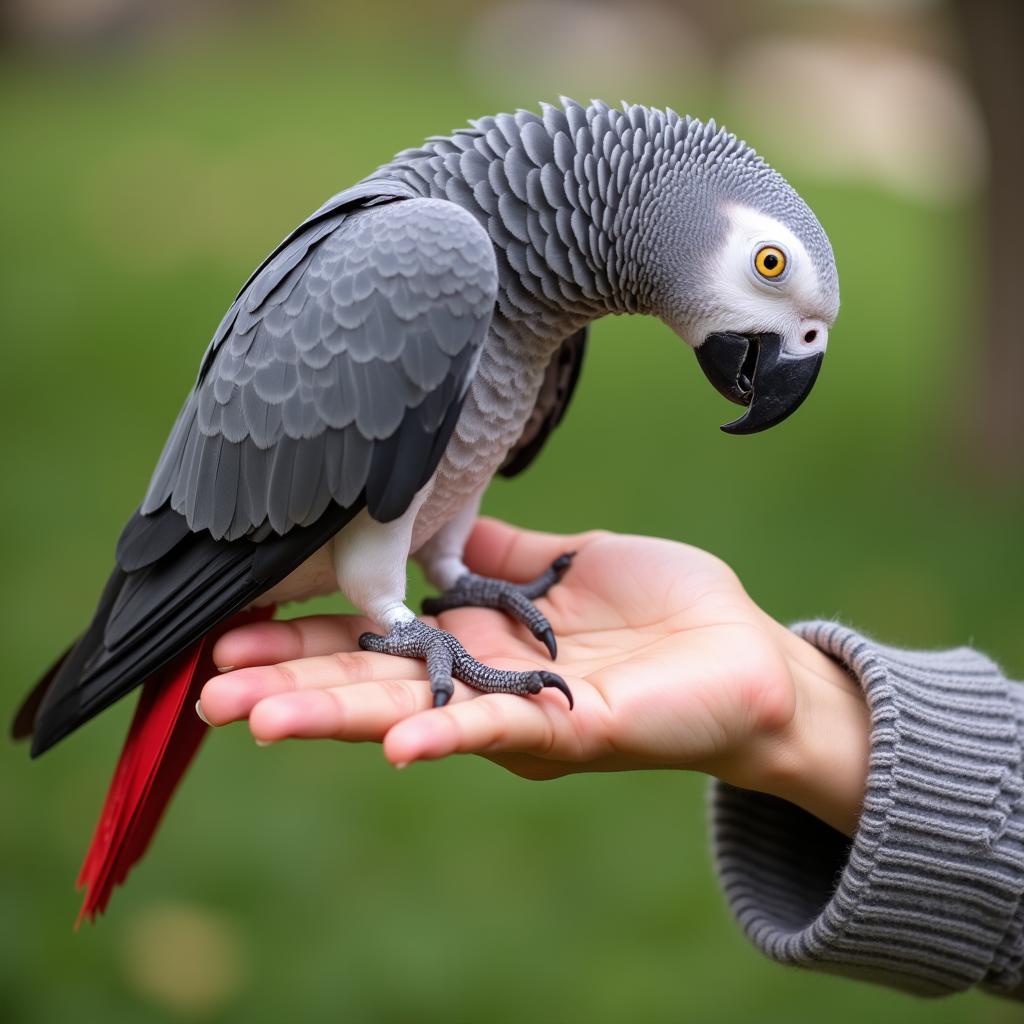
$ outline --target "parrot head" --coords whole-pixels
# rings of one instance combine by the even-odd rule
[[[728,399],[747,408],[744,414],[721,428],[731,434],[752,434],[780,423],[800,406],[815,384],[839,305],[839,289],[834,257],[827,236],[811,210],[782,177],[733,136],[723,132],[718,135],[732,159],[716,160],[697,188],[692,181],[683,181],[684,201],[674,205],[685,223],[676,224],[668,251],[670,262],[660,276],[665,296],[663,317],[694,350],[700,366],[712,385]]]

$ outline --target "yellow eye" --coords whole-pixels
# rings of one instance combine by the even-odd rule
[[[758,273],[766,279],[776,279],[785,271],[787,259],[784,252],[776,246],[767,245],[760,248],[757,252],[754,259],[754,265]]]

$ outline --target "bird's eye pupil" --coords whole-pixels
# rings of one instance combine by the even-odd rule
[[[774,254],[768,253],[763,259],[763,264],[766,269],[771,270],[775,269],[779,262],[778,257]]]

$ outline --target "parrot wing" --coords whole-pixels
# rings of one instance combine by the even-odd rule
[[[436,467],[429,460],[447,411],[464,397],[494,309],[497,281],[493,247],[484,229],[456,204],[421,199],[351,214],[329,215],[307,230],[314,242],[301,235],[285,246],[240,294],[204,360],[200,376],[167,442],[140,510],[145,516],[168,504],[185,517],[190,531],[208,530],[215,539],[278,534],[316,522],[331,501],[345,508],[363,500],[376,520],[388,521],[402,514]]]
[[[509,452],[499,471],[502,476],[513,477],[525,470],[536,458],[545,445],[551,433],[562,421],[578,382],[587,345],[588,327],[585,326],[563,342],[553,356],[549,364],[533,410],[518,441]]]
[[[434,473],[456,423],[490,323],[497,290],[494,250],[485,230],[455,204],[384,193],[377,187],[348,203],[329,203],[284,242],[247,283],[222,322],[160,458],[143,504],[121,533],[115,568],[90,627],[55,672],[34,721],[33,756],[38,754],[149,677],[213,628],[279,582],[365,508],[381,522],[400,516]]]

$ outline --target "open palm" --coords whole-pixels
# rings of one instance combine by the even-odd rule
[[[465,553],[471,569],[482,575],[515,580],[531,579],[566,549],[578,552],[570,571],[542,603],[559,640],[557,668],[574,692],[575,710],[554,690],[529,698],[500,694],[481,695],[458,682],[450,705],[434,709],[423,663],[358,650],[356,640],[371,624],[357,616],[321,616],[247,626],[224,635],[215,650],[215,663],[233,668],[206,684],[202,699],[203,714],[216,725],[248,717],[254,738],[263,743],[292,737],[383,741],[386,756],[396,765],[468,751],[485,755],[528,778],[548,778],[572,771],[677,766],[717,772],[762,737],[784,727],[794,713],[794,686],[780,643],[783,630],[750,600],[731,569],[704,551],[673,542],[600,533],[561,537],[523,531],[495,521],[481,520]],[[442,614],[439,624],[459,637],[474,656],[498,668],[544,667],[546,654],[523,628],[494,609],[460,609]]]

